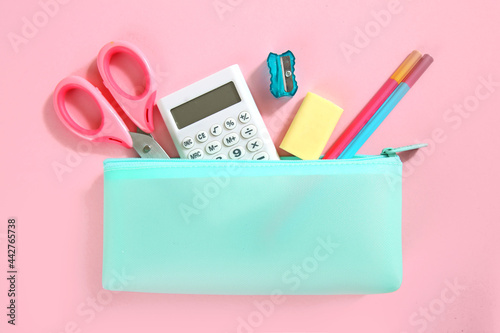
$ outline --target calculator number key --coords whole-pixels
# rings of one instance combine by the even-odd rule
[[[263,141],[257,138],[256,139],[250,140],[247,144],[247,149],[251,152],[257,151],[263,148]]]
[[[219,136],[222,132],[222,126],[216,124],[211,127],[210,132],[213,136]]]
[[[190,137],[186,137],[182,142],[182,144],[183,148],[188,149],[192,148],[194,146],[194,142],[192,138]]]
[[[239,114],[238,118],[241,123],[248,123],[246,122],[250,121],[250,113],[246,111],[244,111]]]
[[[226,160],[227,158],[224,154],[220,154],[222,155],[219,155],[213,158],[216,160]]]
[[[241,131],[241,136],[244,138],[249,138],[255,136],[257,132],[257,128],[253,125],[250,125],[243,127]]]
[[[239,146],[238,147],[232,148],[229,152],[229,157],[232,159],[238,159],[242,158],[245,154],[245,151],[243,147]]]
[[[236,126],[236,121],[232,118],[227,118],[224,123],[224,126],[229,130],[234,129]]]
[[[258,153],[253,156],[253,160],[269,160],[269,155],[265,152],[260,152]]]
[[[239,136],[235,133],[230,133],[224,137],[223,140],[224,145],[229,147],[235,145],[239,140]]]
[[[208,135],[206,131],[201,131],[196,135],[196,139],[200,142],[204,142],[208,139]]]
[[[203,157],[203,153],[201,149],[195,149],[188,153],[188,159],[193,159],[191,160],[197,159],[201,159]]]
[[[220,143],[216,141],[214,141],[209,143],[208,143],[206,147],[205,146],[205,150],[208,154],[212,155],[220,151],[222,147]]]

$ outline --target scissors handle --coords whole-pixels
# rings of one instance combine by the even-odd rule
[[[98,89],[86,80],[77,76],[71,76],[62,80],[56,87],[54,94],[54,107],[57,114],[65,126],[71,131],[80,137],[95,142],[100,142],[105,141],[119,144],[127,148],[133,148],[133,142],[129,130],[123,121],[110,104]],[[69,91],[74,89],[78,89],[83,91],[92,97],[101,112],[101,123],[99,129],[87,129],[81,126],[70,116],[66,107],[65,100],[66,95]]]
[[[153,120],[153,108],[156,96],[157,86],[153,73],[145,56],[139,48],[132,44],[127,42],[110,42],[103,47],[100,51],[97,58],[97,65],[104,84],[117,102],[130,119],[142,130],[147,133],[151,133],[154,129]],[[110,62],[112,57],[119,53],[124,53],[132,57],[140,66],[145,76],[146,84],[144,91],[138,96],[128,94],[119,86],[113,78],[110,71]]]

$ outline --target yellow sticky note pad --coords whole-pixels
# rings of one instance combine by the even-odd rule
[[[319,159],[339,119],[344,110],[330,101],[319,96],[313,93],[308,92],[302,103],[285,136],[280,146],[284,150],[304,160],[310,160]]]

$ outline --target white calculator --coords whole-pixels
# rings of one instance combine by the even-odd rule
[[[233,65],[199,81],[160,99],[157,104],[168,129],[181,158],[193,159],[280,160],[277,152],[240,69],[238,65]]]

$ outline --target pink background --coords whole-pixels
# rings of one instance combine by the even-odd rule
[[[56,7],[48,0],[50,17],[37,0],[1,2],[1,64],[2,183],[0,238],[2,275],[7,269],[5,234],[8,216],[18,218],[18,325],[14,328],[6,324],[6,278],[0,279],[1,327],[13,332],[237,332],[241,318],[250,323],[245,332],[499,332],[499,243],[500,221],[497,171],[500,120],[499,1],[401,1],[398,8],[383,0],[265,1],[223,0],[191,1],[69,1]],[[432,146],[406,161],[404,180],[403,229],[404,280],[400,290],[389,295],[288,297],[269,313],[259,314],[255,302],[263,302],[270,297],[178,295],[104,292],[101,287],[103,160],[109,157],[133,157],[135,152],[110,144],[87,144],[65,129],[54,114],[51,97],[55,84],[69,74],[80,74],[102,87],[94,60],[99,50],[107,42],[122,39],[135,43],[146,53],[158,77],[160,97],[234,63],[239,64],[277,145],[307,91],[311,91],[331,100],[345,109],[330,144],[341,132],[405,56],[414,48],[434,56],[435,62],[362,149],[361,153],[378,154],[384,147],[426,142]],[[296,71],[299,88],[295,98],[275,100],[268,91],[269,80],[265,60],[270,51],[281,53],[291,49],[297,58]],[[159,113],[155,110],[156,138],[172,156],[176,154]],[[348,44],[357,46],[357,53],[346,55],[341,49]],[[355,39],[360,30],[368,29],[369,37]],[[99,301],[94,311],[88,304],[93,298]],[[27,25],[34,20],[40,27],[30,30]],[[57,174],[54,166],[65,166],[63,174]],[[461,113],[452,107],[467,104]],[[497,83],[485,87],[483,78]],[[224,6],[225,12],[217,12],[215,5]],[[25,39],[18,44],[10,42],[12,38]]]

